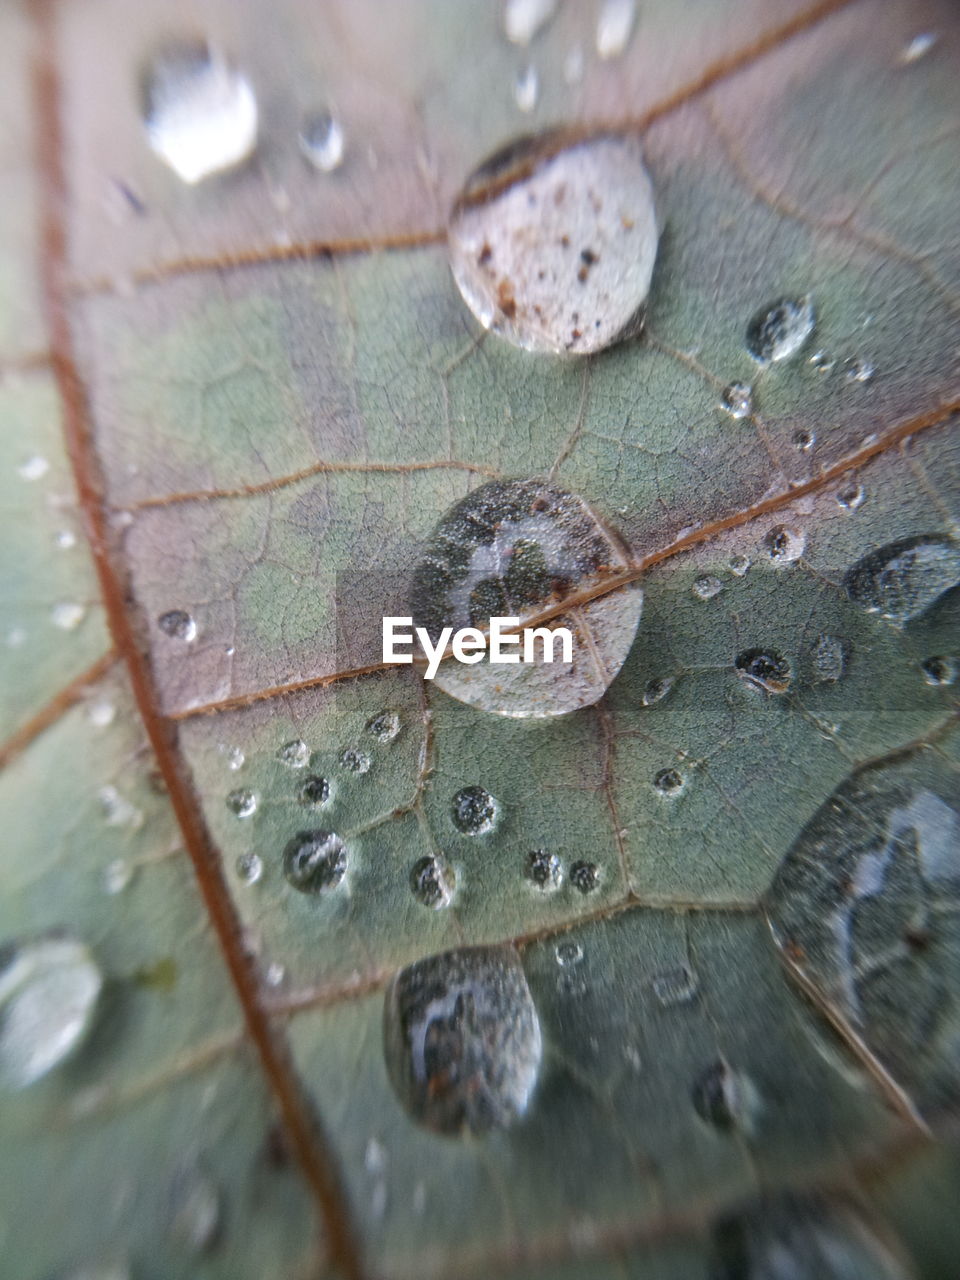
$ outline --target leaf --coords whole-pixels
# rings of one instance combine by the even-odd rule
[[[9,554],[5,563],[0,804],[8,830],[0,939],[22,949],[64,933],[89,949],[104,985],[80,1042],[31,1087],[6,1093],[1,1121],[4,1255],[22,1276],[488,1275],[546,1277],[757,1275],[780,1247],[813,1273],[948,1275],[956,1254],[957,972],[957,741],[960,269],[955,240],[958,23],[948,5],[728,2],[677,18],[668,3],[644,4],[622,56],[594,57],[595,12],[565,3],[524,50],[507,43],[496,5],[201,5],[181,22],[165,5],[97,2],[3,11],[4,206],[0,221],[0,408]],[[380,663],[380,617],[405,611],[411,575],[443,513],[485,480],[536,477],[580,496],[630,547],[629,567],[604,590],[643,580],[641,626],[623,669],[597,705],[545,720],[507,719],[455,701],[413,670]],[[643,335],[583,361],[533,356],[481,332],[452,284],[443,237],[444,216],[469,172],[511,137],[552,126],[641,132],[662,234]],[[539,1075],[525,1114],[483,1136],[445,1137],[415,1123],[384,1058],[383,1000],[399,968],[480,943],[519,957],[539,1024]],[[187,187],[146,146],[137,85],[159,48],[207,36],[248,76],[261,106],[258,152],[248,165]],[[791,357],[762,365],[748,352],[748,328],[781,299],[810,299],[814,333]],[[345,133],[344,164],[327,174],[306,165],[295,138],[305,114],[334,107]],[[302,891],[284,875],[285,854],[304,832],[308,849],[346,854]],[[522,116],[512,86],[532,62],[541,98]],[[446,887],[438,907],[414,887],[425,858]],[[450,1021],[463,1055],[486,1005]],[[2,997],[0,1051],[19,1027]],[[923,55],[905,52],[924,30],[938,37]],[[464,821],[465,790],[487,820]]]

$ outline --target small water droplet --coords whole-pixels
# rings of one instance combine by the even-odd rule
[[[177,609],[166,612],[158,617],[157,624],[160,630],[166,635],[176,640],[188,643],[194,641],[197,636],[197,625],[190,613]]]
[[[799,451],[806,452],[810,451],[814,446],[816,442],[816,434],[806,429],[796,430],[793,436],[793,441],[794,445]]]
[[[77,538],[74,532],[68,529],[57,530],[55,537],[56,546],[60,549],[73,549],[77,544]]]
[[[636,0],[603,0],[597,21],[595,45],[598,56],[605,60],[621,55],[626,48],[632,34],[636,18]]]
[[[499,816],[499,805],[497,800],[480,786],[469,786],[463,788],[454,795],[451,808],[452,821],[456,829],[463,834],[473,836],[487,833],[493,830]]]
[[[563,77],[566,84],[571,87],[578,84],[582,81],[585,69],[585,58],[582,46],[574,45],[569,50],[564,60],[563,69]]]
[[[828,634],[820,634],[817,639],[813,653],[814,679],[820,683],[834,683],[840,680],[845,673],[849,652],[849,644],[841,638]]]
[[[449,905],[452,900],[455,884],[455,878],[452,870],[443,858],[435,856],[425,856],[417,861],[411,870],[410,883],[415,897],[423,905],[432,909],[440,909]]]
[[[181,44],[164,50],[155,57],[143,78],[143,120],[151,149],[186,183],[193,184],[212,174],[235,166],[250,156],[256,143],[258,116],[256,99],[249,81],[206,44]]]
[[[74,630],[80,625],[86,615],[86,607],[80,604],[71,602],[64,602],[55,604],[51,610],[51,619],[54,625],[63,630],[69,631]]]
[[[8,647],[14,649],[22,647],[26,641],[28,634],[25,628],[16,626],[8,631],[6,635],[6,643]]]
[[[723,1131],[738,1129],[748,1134],[752,1133],[759,1104],[757,1091],[748,1077],[736,1071],[722,1058],[718,1058],[705,1069],[695,1082],[691,1091],[693,1106],[700,1117],[708,1123]]]
[[[813,367],[815,371],[823,375],[831,373],[835,367],[836,360],[823,350],[818,350],[810,356],[808,363]]]
[[[693,999],[698,990],[698,978],[688,966],[678,966],[658,973],[651,980],[651,987],[656,998],[662,1007],[667,1008],[687,1003]]]
[[[342,840],[335,833],[325,830],[314,830],[299,833],[288,842],[283,855],[284,875],[292,887],[305,894],[316,894],[335,888],[342,880],[347,867],[347,852]]]
[[[17,474],[23,479],[30,481],[35,481],[44,477],[49,471],[50,465],[47,459],[39,455],[32,455],[17,467]]]
[[[842,584],[851,600],[865,609],[899,625],[903,625],[924,612],[942,595],[960,582],[960,545],[943,535],[929,534],[890,543],[866,555],[846,572]]]
[[[218,1241],[222,1214],[220,1193],[211,1176],[198,1163],[180,1167],[171,1182],[171,1219],[172,1233],[181,1245],[195,1255],[207,1254]]]
[[[788,690],[792,677],[790,662],[775,650],[758,648],[742,651],[735,660],[735,669],[738,675],[750,684],[755,685],[769,693],[779,694]]]
[[[836,501],[841,508],[848,510],[854,510],[861,506],[865,499],[865,492],[861,484],[855,481],[851,481],[844,484],[836,493]]]
[[[899,61],[904,65],[909,65],[921,59],[935,47],[939,40],[939,35],[934,32],[928,31],[916,34],[902,49],[899,56]]]
[[[310,759],[310,749],[302,739],[296,739],[286,743],[277,750],[277,758],[279,762],[292,769],[298,770],[306,767]]]
[[[437,1132],[454,1135],[483,1133],[508,1127],[526,1113],[537,1081],[542,1054],[540,1023],[524,972],[513,947],[464,948],[421,960],[399,972],[386,992],[383,1023],[384,1055],[390,1081],[401,1104],[415,1121]]]
[[[104,886],[107,893],[112,896],[118,895],[126,889],[132,881],[135,871],[134,866],[125,859],[117,858],[110,862],[104,870]]]
[[[555,957],[558,964],[562,967],[569,967],[577,964],[583,959],[584,953],[583,947],[579,943],[571,941],[564,941],[557,944],[555,948]]]
[[[328,803],[331,796],[331,786],[328,780],[318,775],[310,775],[304,779],[298,793],[298,798],[301,804],[310,807],[320,807]]]
[[[723,583],[719,578],[713,575],[702,575],[695,580],[692,586],[692,593],[701,600],[711,599],[723,590]]]
[[[585,895],[595,891],[600,881],[600,872],[596,864],[586,861],[576,861],[570,866],[569,877],[571,885],[579,892]]]
[[[534,110],[538,102],[540,85],[538,72],[534,64],[528,64],[518,75],[514,83],[514,98],[519,111],[529,113]]]
[[[111,784],[98,789],[98,799],[107,825],[117,827],[127,827],[136,830],[142,825],[144,816],[142,811],[119,793],[116,787]]]
[[[751,562],[749,558],[744,555],[735,555],[730,557],[728,564],[729,569],[736,577],[741,577],[745,576],[751,567]]]
[[[270,962],[264,971],[264,980],[269,987],[273,988],[277,988],[281,986],[285,980],[287,971],[284,965],[277,961]]]
[[[302,153],[310,164],[320,172],[329,173],[339,167],[344,158],[345,140],[342,127],[338,120],[329,112],[321,112],[305,118],[298,135],[298,144]]]
[[[105,728],[112,724],[116,716],[116,706],[107,699],[99,698],[90,702],[87,707],[87,717],[91,724],[98,728]]]
[[[372,735],[378,742],[385,744],[392,742],[399,734],[401,727],[401,720],[399,714],[392,710],[384,710],[371,718],[366,725],[366,731]]]
[[[674,677],[668,676],[663,678],[653,679],[646,684],[642,697],[642,704],[647,707],[660,701],[668,695],[676,682]]]
[[[217,748],[221,755],[225,758],[228,769],[235,772],[242,768],[245,762],[245,756],[243,751],[238,747],[222,743],[220,743]]]
[[[785,298],[764,306],[749,321],[746,332],[746,344],[749,354],[759,363],[764,364],[783,361],[796,353],[808,339],[814,328],[815,314],[810,298],[805,297],[800,299]]]
[[[364,751],[357,749],[347,749],[341,753],[338,763],[341,767],[350,772],[361,775],[367,773],[371,767],[372,763],[371,757]]]
[[[238,818],[249,818],[256,812],[258,805],[258,799],[256,793],[248,788],[238,788],[227,794],[226,801],[227,808]]]
[[[551,891],[559,888],[562,883],[563,875],[561,860],[557,854],[544,849],[538,849],[527,854],[524,871],[527,878],[539,889],[543,891]]]
[[[804,554],[806,543],[806,537],[803,531],[783,525],[779,525],[768,531],[764,538],[764,544],[771,560],[780,564],[788,564],[797,561]]]
[[[36,1082],[57,1067],[77,1049],[90,1030],[103,983],[102,973],[87,946],[67,936],[53,934],[0,946],[0,1078],[10,1089],[21,1089]]]
[[[558,0],[505,0],[503,7],[503,27],[505,35],[510,42],[523,46],[529,44],[539,31],[552,17],[556,11]]]
[[[734,382],[724,388],[721,398],[721,405],[734,419],[742,419],[748,416],[752,411],[752,389],[750,385],[742,382]]]
[[[658,234],[651,181],[644,164],[641,144],[637,136],[608,134],[572,142],[558,130],[516,141],[490,158],[472,174],[452,211],[448,232],[451,265],[460,293],[479,322],[525,350],[558,354],[595,352],[638,332],[656,258]]]
[[[927,658],[920,664],[924,680],[929,686],[952,686],[957,678],[958,668],[958,661],[955,655],[940,655]]]
[[[875,371],[873,364],[861,358],[849,358],[844,365],[844,381],[849,384],[861,384],[870,381],[874,375]]]
[[[258,883],[262,877],[264,868],[262,859],[256,853],[244,853],[237,857],[235,864],[236,873],[242,882],[247,885],[252,885]]]
[[[675,768],[667,768],[658,772],[653,779],[654,788],[663,796],[672,798],[680,793],[684,785],[684,778]]]

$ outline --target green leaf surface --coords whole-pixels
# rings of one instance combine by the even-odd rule
[[[838,3],[644,3],[618,57],[595,54],[597,7],[565,0],[527,48],[508,43],[497,3],[146,3],[9,5],[0,15],[0,376],[0,486],[8,548],[0,581],[0,807],[6,830],[0,920],[4,966],[59,933],[86,946],[103,984],[76,1044],[35,1084],[5,1091],[0,1116],[0,1248],[11,1276],[476,1277],[540,1280],[764,1276],[780,1248],[807,1274],[948,1277],[956,1256],[960,842],[956,671],[960,658],[960,246],[957,241],[960,23],[946,0]],[[455,701],[411,669],[381,667],[380,617],[406,613],[410,578],[440,517],[482,482],[513,477],[542,479],[581,496],[625,541],[645,596],[638,634],[621,672],[598,703],[553,719],[509,719]],[[442,228],[465,177],[504,142],[552,126],[640,131],[662,232],[643,334],[586,360],[533,356],[481,331],[451,279]],[[401,967],[473,944],[519,956],[538,1021],[543,1053],[531,1102],[514,1124],[480,1135],[440,1136],[411,1119],[384,1060],[383,1004]],[[249,78],[261,109],[258,149],[247,164],[188,187],[146,145],[139,89],[153,56],[172,41],[211,39]],[[749,322],[781,298],[810,298],[815,329],[792,358],[760,366],[746,348]],[[301,832],[335,832],[346,856],[343,877],[310,894],[288,881],[284,854]],[[295,136],[306,114],[331,108],[345,129],[344,163],[331,174],[307,166]],[[470,835],[455,820],[455,797],[479,787],[497,802],[491,829]],[[451,901],[432,910],[414,890],[422,858],[443,866]],[[0,991],[0,1067],[16,1047],[16,1005]],[[514,84],[530,64],[540,80],[533,110],[520,111]],[[744,417],[724,408],[725,387],[751,386]],[[555,858],[556,882],[537,884],[530,858]]]

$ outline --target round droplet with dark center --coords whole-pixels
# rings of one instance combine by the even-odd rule
[[[485,483],[451,508],[436,526],[414,575],[410,609],[415,626],[424,628],[436,645],[444,627],[489,629],[491,617],[517,617],[522,625],[550,612],[533,637],[532,661],[492,664],[487,657],[469,666],[451,658],[440,662],[433,683],[452,696],[497,714],[521,718],[540,718],[562,714],[596,702],[619,671],[634,640],[642,606],[642,591],[632,583],[604,593],[604,584],[629,572],[632,563],[628,550],[581,498],[538,480],[510,480]],[[553,631],[562,626],[572,638],[572,661],[567,662]]]
[[[283,854],[284,875],[291,886],[304,894],[317,894],[334,888],[342,881],[347,865],[347,852],[342,840],[333,832],[326,830],[314,830],[297,833],[288,843]]]
[[[311,775],[305,778],[298,792],[298,798],[301,804],[311,807],[320,807],[329,801],[331,793],[331,788],[328,780],[318,775]]]
[[[573,863],[570,868],[569,875],[570,883],[581,893],[585,895],[592,892],[597,888],[600,878],[599,868],[594,863],[581,860]]]
[[[722,1131],[729,1131],[736,1128],[748,1133],[752,1130],[754,1119],[759,1103],[756,1091],[747,1077],[733,1070],[724,1058],[718,1058],[706,1068],[696,1080],[691,1091],[693,1106],[703,1120]]]
[[[734,382],[724,388],[721,398],[722,407],[735,419],[741,419],[747,417],[752,411],[752,389],[750,385],[742,382]]]
[[[655,704],[667,696],[675,683],[675,677],[669,676],[649,681],[645,687],[642,697],[642,705],[647,706]]]
[[[561,861],[557,854],[544,849],[538,849],[528,853],[525,866],[525,874],[530,881],[540,889],[544,891],[552,890],[560,887],[563,878]]]
[[[851,600],[869,612],[874,613],[898,625],[903,625],[924,612],[942,595],[960,582],[960,544],[942,534],[928,534],[890,543],[866,555],[849,569],[843,579],[843,586]]]
[[[598,351],[639,331],[657,252],[658,235],[652,185],[644,163],[640,139],[635,135],[604,135],[582,138],[557,130],[521,139],[498,151],[471,175],[451,213],[448,230],[451,267],[461,295],[480,323],[523,349],[539,352],[580,354]]]
[[[792,673],[789,662],[775,650],[749,649],[740,653],[735,660],[735,668],[739,676],[769,693],[777,694],[785,692],[791,683]]]
[[[679,793],[683,788],[684,780],[681,774],[674,768],[668,768],[660,771],[654,777],[653,784],[656,790],[662,795],[671,797]]]
[[[231,791],[226,798],[226,804],[228,809],[239,818],[249,818],[255,813],[258,806],[258,800],[255,792],[248,788],[241,788]]]
[[[950,686],[956,681],[958,667],[958,659],[952,655],[938,655],[926,659],[920,663],[924,681],[931,686]]]
[[[778,362],[788,358],[798,351],[813,331],[815,320],[814,310],[809,298],[784,298],[760,308],[749,321],[746,332],[746,347],[751,356],[761,364]]]
[[[384,1054],[389,1077],[399,1101],[415,1121],[441,1134],[460,1135],[467,1132],[478,1135],[513,1125],[528,1109],[540,1068],[543,1047],[539,1020],[520,960],[512,947],[463,948],[421,960],[398,973],[385,995],[383,1026]]]
[[[816,438],[814,433],[805,429],[798,429],[793,436],[793,442],[795,447],[801,451],[806,452],[813,448]]]
[[[861,506],[865,499],[865,491],[859,483],[854,481],[844,484],[837,492],[836,497],[838,505],[847,510],[854,510]]]
[[[452,899],[454,888],[454,878],[452,870],[443,859],[436,856],[425,856],[417,861],[411,870],[410,883],[415,897],[423,905],[432,909],[438,909],[448,906]]]
[[[196,622],[190,614],[180,609],[168,611],[158,617],[157,625],[164,634],[172,638],[185,642],[191,642],[196,638],[197,632]]]
[[[454,795],[451,808],[451,815],[454,826],[460,832],[467,835],[478,835],[487,833],[493,829],[499,814],[499,805],[495,798],[480,786],[469,786],[463,788]]]
[[[780,563],[791,563],[799,559],[804,552],[806,539],[803,533],[788,526],[780,525],[768,531],[764,538],[764,542],[771,560]]]

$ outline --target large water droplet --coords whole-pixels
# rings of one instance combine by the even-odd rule
[[[454,873],[445,860],[437,856],[425,856],[417,861],[411,871],[410,882],[415,897],[423,905],[432,909],[440,909],[449,905],[452,899],[455,885]]]
[[[454,795],[451,810],[451,815],[454,826],[459,832],[469,835],[478,835],[490,832],[494,827],[499,815],[499,805],[496,799],[480,786],[469,786],[463,788]]]
[[[80,1045],[90,1030],[103,983],[102,973],[87,946],[66,936],[48,935],[0,947],[0,1079],[8,1088],[19,1089],[34,1083],[62,1063]]]
[[[258,115],[256,99],[248,80],[206,44],[186,44],[167,49],[154,58],[143,81],[143,116],[150,146],[185,183],[195,183],[211,174],[237,165],[251,155],[256,142]]]
[[[525,866],[525,875],[537,888],[545,892],[554,890],[560,887],[563,877],[561,860],[558,855],[545,849],[538,849],[528,853]]]
[[[527,1111],[537,1079],[543,1051],[538,1015],[519,959],[511,947],[482,947],[457,950],[421,960],[398,973],[385,996],[383,1030],[385,1059],[391,1082],[402,1105],[418,1123],[443,1134],[481,1133],[510,1126]]]
[[[958,672],[958,661],[955,655],[938,655],[929,657],[921,662],[921,669],[925,683],[931,686],[952,686],[956,680]]]
[[[298,798],[301,804],[310,807],[321,807],[329,801],[331,794],[331,787],[329,782],[324,778],[318,775],[311,775],[305,778],[298,792]]]
[[[694,580],[692,587],[692,592],[698,599],[705,600],[713,598],[723,590],[723,582],[714,575],[703,575]]]
[[[328,112],[323,112],[308,117],[302,124],[298,137],[298,144],[302,153],[312,166],[320,172],[329,173],[336,169],[343,161],[345,142],[343,130],[338,120]]]
[[[292,769],[301,769],[306,767],[310,759],[310,749],[302,739],[295,739],[281,746],[277,752],[277,759],[283,764]]]
[[[848,570],[843,579],[843,585],[850,599],[865,609],[901,626],[924,612],[942,595],[960,582],[960,545],[943,535],[929,534],[890,543],[866,555]]]
[[[629,568],[629,554],[617,536],[607,529],[582,499],[536,480],[485,483],[452,508],[435,528],[414,577],[411,610],[416,625],[425,627],[435,643],[444,626],[488,628],[491,616],[519,617],[522,623],[569,598],[601,586],[611,575]],[[433,683],[456,698],[504,716],[540,718],[557,715],[594,703],[604,692],[624,662],[635,635],[642,606],[642,591],[632,584],[577,606],[545,623],[534,645],[534,660],[513,665],[482,663],[470,667],[454,660],[441,661]],[[572,663],[563,662],[562,646],[551,638],[556,627],[566,627],[572,635]],[[554,661],[544,661],[545,643],[549,641]]]
[[[654,777],[653,782],[654,787],[660,795],[670,798],[677,796],[683,788],[684,784],[683,776],[675,768],[668,768],[659,771]]]
[[[741,678],[769,693],[779,694],[788,690],[792,677],[790,663],[778,652],[772,649],[762,649],[758,648],[742,651],[735,660],[735,670]]]
[[[505,0],[503,7],[503,24],[504,32],[508,40],[519,45],[527,45],[537,33],[550,19],[556,11],[558,0]]]
[[[451,265],[460,293],[481,324],[526,350],[557,353],[595,352],[639,330],[659,241],[651,186],[638,137],[607,135],[571,142],[561,131],[521,139],[493,156],[471,175],[452,212],[449,227]]]
[[[602,59],[608,59],[621,55],[626,48],[631,36],[636,18],[636,0],[603,0],[597,20],[595,43],[598,56]]]
[[[197,638],[197,624],[191,615],[185,611],[177,609],[166,612],[157,618],[157,625],[164,634],[174,639],[184,642],[191,642]]]
[[[801,531],[785,525],[779,525],[768,531],[764,538],[764,542],[770,559],[779,564],[788,564],[797,561],[804,553],[806,542],[805,534]]]
[[[344,843],[336,833],[326,830],[312,830],[298,833],[290,840],[284,849],[283,862],[284,875],[291,886],[303,894],[318,894],[335,888],[342,880],[347,868],[347,855]]]
[[[761,364],[777,362],[787,359],[799,350],[812,333],[815,321],[815,314],[810,298],[784,298],[763,307],[755,313],[748,324],[746,332],[746,347],[751,356]]]
[[[585,895],[595,891],[600,884],[600,871],[595,863],[584,860],[578,860],[571,864],[569,874],[570,883],[577,891]]]

